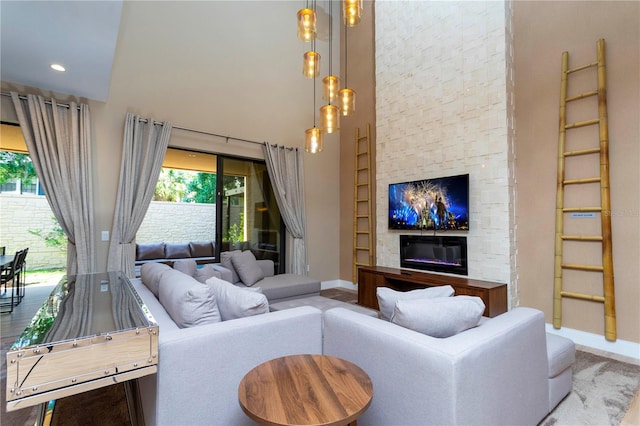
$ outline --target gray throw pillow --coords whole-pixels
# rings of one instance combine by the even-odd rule
[[[220,252],[220,265],[226,268],[231,271],[232,277],[232,283],[236,283],[240,281],[240,279],[233,265],[231,260],[233,255],[241,253],[241,250],[234,250],[232,251]]]
[[[264,294],[252,291],[248,291],[221,279],[213,277],[206,281],[206,285],[212,289],[216,298],[220,312],[223,321],[255,315],[269,312],[268,300]]]
[[[257,262],[255,257],[252,252],[247,250],[243,252],[234,254],[231,258],[232,263],[239,277],[243,284],[249,287],[253,285],[260,280],[264,278],[264,272]]]
[[[212,265],[207,264],[202,266],[201,268],[197,268],[193,276],[196,280],[204,284],[210,278],[214,277],[221,278],[220,272],[214,269]]]
[[[159,289],[159,301],[178,327],[185,328],[201,325],[219,322],[221,321],[221,317],[213,290],[208,286],[198,282],[192,278],[175,270],[171,270],[163,274],[160,280]]]
[[[149,290],[153,293],[156,298],[158,298],[158,288],[160,279],[163,273],[173,268],[165,264],[161,263],[149,262],[151,263],[146,263],[141,266],[141,280]]]
[[[449,285],[444,286],[437,286],[414,290],[405,292],[397,291],[387,287],[378,287],[376,290],[379,308],[381,313],[381,318],[390,321],[393,314],[396,303],[397,300],[404,299],[418,299],[438,297],[446,297],[453,296],[455,290]]]
[[[393,323],[429,336],[440,338],[444,338],[452,336],[470,328],[477,326],[485,309],[484,303],[480,297],[472,296],[457,296],[453,297],[445,297],[405,300],[397,300],[391,322]]]
[[[193,278],[196,273],[197,268],[197,264],[195,260],[189,259],[182,260],[178,260],[173,263],[173,269],[181,272]]]

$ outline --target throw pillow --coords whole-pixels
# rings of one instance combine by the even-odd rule
[[[232,251],[220,252],[220,265],[230,270],[232,277],[232,283],[236,283],[240,281],[240,279],[233,265],[231,260],[233,255],[238,254],[236,253],[241,253],[241,250],[236,250]]]
[[[184,328],[219,322],[221,321],[221,317],[214,292],[210,287],[196,281],[192,278],[175,270],[171,270],[162,275],[159,286],[159,301],[178,327]]]
[[[377,297],[382,319],[389,321],[391,320],[397,300],[404,299],[419,299],[439,297],[448,297],[454,295],[454,289],[449,285],[444,286],[436,286],[404,292],[398,291],[385,287],[378,287],[376,290]]]
[[[454,297],[444,297],[408,300],[397,300],[391,322],[393,323],[430,336],[441,338],[449,337],[468,329],[477,326],[485,309],[484,303],[480,297],[472,296],[456,296]]]
[[[217,301],[221,316],[223,321],[255,315],[269,312],[269,307],[267,299],[264,294],[243,289],[223,280],[214,277],[207,280],[206,284],[212,289]]]
[[[149,262],[151,263],[146,263],[141,266],[141,280],[149,290],[153,293],[156,298],[158,298],[158,292],[159,282],[162,275],[165,272],[172,269],[171,267],[163,263]]]
[[[214,277],[221,278],[220,272],[216,270],[212,265],[207,264],[200,268],[196,268],[196,270],[193,276],[196,280],[204,284],[210,278]]]
[[[193,278],[196,273],[197,268],[197,264],[195,260],[189,259],[179,260],[173,263],[173,269],[181,272]]]
[[[264,278],[264,273],[252,252],[247,250],[243,252],[235,254],[231,257],[232,263],[242,283],[249,287],[253,285],[258,281]]]

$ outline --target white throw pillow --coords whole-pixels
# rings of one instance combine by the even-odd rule
[[[428,298],[453,296],[454,292],[453,286],[448,285],[443,286],[437,286],[414,290],[405,292],[397,291],[387,287],[378,287],[376,290],[377,297],[382,319],[389,321],[391,320],[397,300],[421,299]]]
[[[468,329],[477,326],[485,309],[484,303],[480,297],[472,296],[456,296],[454,297],[446,297],[406,300],[398,300],[391,321],[393,323],[430,336],[441,338],[449,337]]]
[[[173,269],[171,267],[163,263],[150,262],[142,265],[141,268],[141,280],[149,290],[153,293],[156,298],[158,298],[158,292],[159,282],[162,275],[165,272]]]
[[[220,322],[221,318],[220,312],[217,305],[214,291],[208,286],[198,282],[191,277],[178,271],[172,270],[163,274],[160,280],[159,287],[159,300],[178,327],[183,328],[191,327],[206,324]]]
[[[240,281],[240,279],[232,263],[232,256],[236,254],[241,253],[241,250],[236,250],[232,251],[220,252],[220,265],[228,269],[232,273],[232,278],[231,282],[236,283]]]
[[[218,278],[214,277],[207,280],[206,283],[213,291],[217,301],[221,316],[223,321],[255,315],[269,312],[268,300],[264,294],[252,291],[248,291]]]
[[[249,287],[253,285],[260,280],[264,278],[264,272],[257,262],[256,258],[252,252],[247,250],[243,252],[234,254],[231,258],[232,263],[239,277],[243,284]]]
[[[178,260],[173,263],[173,269],[181,272],[191,277],[194,277],[197,269],[197,264],[195,260],[191,259],[186,259],[184,260]]]
[[[204,284],[205,284],[207,279],[214,277],[221,278],[220,272],[216,270],[212,265],[206,264],[200,268],[196,268],[196,270],[193,276],[196,280]]]

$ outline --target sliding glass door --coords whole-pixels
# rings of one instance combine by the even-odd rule
[[[257,259],[269,259],[273,260],[277,272],[282,272],[284,268],[284,262],[283,225],[271,186],[265,164],[257,161],[223,157],[219,157],[218,170],[222,178],[218,180],[218,209],[219,225],[218,234],[220,243],[220,251],[240,249],[252,251]]]

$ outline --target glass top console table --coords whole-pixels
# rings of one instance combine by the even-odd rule
[[[66,276],[55,288],[27,327],[7,352],[7,411],[15,410],[152,374],[157,373],[159,327],[150,312],[126,277],[119,272]]]

